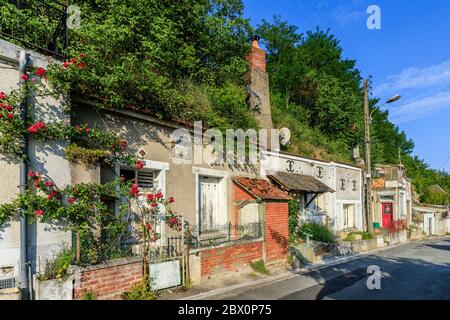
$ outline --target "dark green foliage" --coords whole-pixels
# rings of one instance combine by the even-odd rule
[[[328,243],[333,243],[336,241],[332,231],[322,224],[314,222],[303,223],[299,228],[299,234],[302,239],[306,239],[307,238],[307,234],[311,235],[310,238],[312,240]]]

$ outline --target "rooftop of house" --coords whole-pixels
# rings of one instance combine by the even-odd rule
[[[263,200],[267,200],[288,201],[293,199],[288,194],[275,186],[268,181],[263,179],[252,178],[246,177],[233,177],[233,181],[253,196],[259,199]]]

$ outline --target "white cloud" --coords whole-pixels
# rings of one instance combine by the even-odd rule
[[[442,63],[424,68],[409,68],[404,70],[399,74],[388,77],[386,82],[374,88],[374,94],[379,96],[388,91],[392,92],[395,91],[411,89],[421,89],[435,87],[443,87],[450,86],[450,60],[449,60]]]
[[[393,122],[397,124],[414,121],[428,116],[442,110],[446,108],[450,109],[450,91],[442,91],[433,95],[413,100],[397,108],[393,108],[390,112],[390,117]]]

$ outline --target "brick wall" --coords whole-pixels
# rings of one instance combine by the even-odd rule
[[[266,216],[265,220],[266,224],[266,258],[267,262],[284,259],[287,257],[288,249],[288,202],[269,202],[265,203],[266,207]]]
[[[142,279],[143,271],[143,265],[142,258],[138,257],[134,257],[130,258],[124,258],[116,259],[97,265],[75,269],[74,299],[82,299],[84,291],[87,291],[95,293],[98,299],[111,299],[121,295],[124,292],[129,290],[133,284],[137,283]]]
[[[249,262],[262,259],[262,241],[254,241],[251,242],[209,249],[200,252],[201,266],[201,278],[209,277],[231,271],[232,273],[249,267]]]
[[[250,52],[247,57],[247,60],[251,68],[260,70],[265,72],[266,70],[266,55],[265,51],[260,48],[257,48],[252,46]]]

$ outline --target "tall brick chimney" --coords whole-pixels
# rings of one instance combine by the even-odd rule
[[[251,50],[247,56],[247,61],[250,67],[250,70],[246,77],[247,88],[249,93],[248,101],[251,109],[262,129],[272,129],[273,127],[271,113],[269,91],[269,82],[268,75],[266,71],[266,54],[264,50],[259,47],[259,42],[260,36],[254,35],[251,40],[252,40]]]

